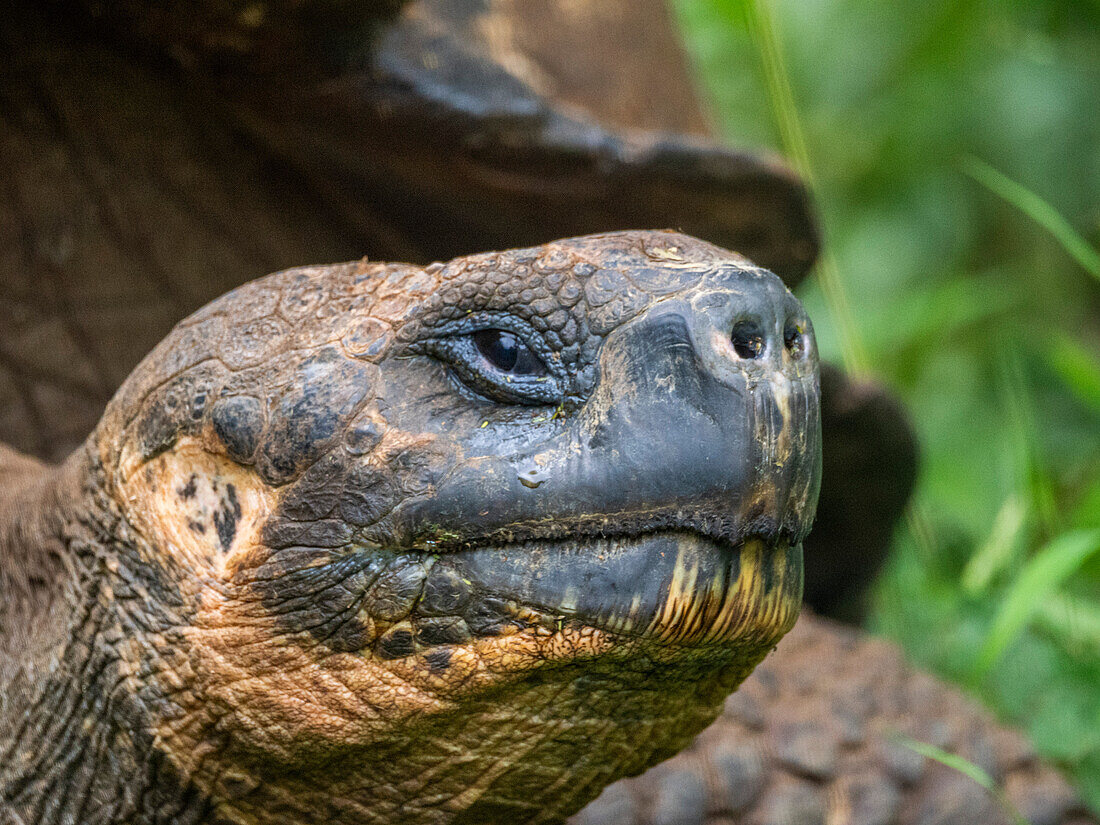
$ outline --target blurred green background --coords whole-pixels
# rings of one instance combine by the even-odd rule
[[[886,384],[905,400],[922,443],[922,467],[913,508],[875,592],[869,627],[902,643],[914,660],[966,686],[1003,718],[1026,728],[1040,751],[1069,769],[1089,803],[1100,812],[1100,254],[1100,5],[1096,2],[960,2],[886,3],[869,0],[679,0],[674,4],[703,90],[720,131],[734,144],[770,148],[811,169],[827,253],[814,282],[800,292],[815,321],[823,356],[852,365]]]

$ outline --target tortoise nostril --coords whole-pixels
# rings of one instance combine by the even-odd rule
[[[793,358],[797,359],[803,357],[807,350],[803,325],[792,319],[787,321],[783,332],[784,345]]]
[[[755,321],[741,321],[736,324],[731,334],[731,341],[738,356],[745,359],[757,359],[764,353],[764,336],[760,327]]]

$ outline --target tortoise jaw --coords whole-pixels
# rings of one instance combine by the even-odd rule
[[[755,537],[736,543],[714,540],[690,531],[665,531],[638,536],[540,541],[458,552],[437,561],[482,592],[495,594],[523,607],[521,620],[558,628],[567,622],[594,628],[610,634],[648,640],[666,645],[697,646],[774,643],[793,625],[800,604],[802,584],[801,545]]]
[[[376,659],[388,661],[431,657],[440,662],[460,648],[485,644],[523,649],[534,639],[556,650],[548,657],[556,661],[578,659],[629,647],[661,648],[675,659],[678,651],[730,649],[747,653],[772,647],[794,624],[800,605],[802,585],[802,545],[756,536],[734,543],[683,528],[639,535],[536,540],[447,552],[358,550],[350,555],[339,554],[328,567],[361,569],[356,576],[312,564],[305,568],[321,580],[334,576],[347,584],[360,576],[367,587],[359,615],[367,617],[355,649],[370,647]],[[532,667],[532,658],[521,655],[507,659],[523,671]],[[597,633],[600,643],[576,645],[569,639],[591,638]],[[279,605],[287,603],[286,593],[272,594]],[[341,640],[322,636],[321,640],[333,647]],[[548,659],[545,651],[534,658]]]

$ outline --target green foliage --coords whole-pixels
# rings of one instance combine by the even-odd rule
[[[984,675],[1056,589],[1060,587],[1072,574],[1076,573],[1087,559],[1100,550],[1100,530],[1095,529],[1062,533],[1034,554],[1023,567],[1013,581],[1002,601],[994,621],[978,653],[974,667],[974,674],[979,677]]]
[[[871,0],[676,0],[675,7],[717,123],[732,142],[777,150],[814,183],[827,251],[816,280],[802,290],[825,357],[871,373],[904,398],[922,443],[921,473],[912,512],[877,591],[871,627],[903,642],[914,659],[970,687],[1003,716],[1025,727],[1042,752],[1069,767],[1093,807],[1100,808],[1100,553],[1095,552],[1100,520],[1100,116],[1100,3],[1068,0],[882,3]]]
[[[969,597],[979,597],[987,591],[992,581],[1010,567],[1017,556],[1028,515],[1027,505],[1015,494],[1007,499],[994,520],[989,536],[974,549],[962,573],[961,585]]]

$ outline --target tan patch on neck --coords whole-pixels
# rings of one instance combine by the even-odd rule
[[[259,544],[260,530],[277,505],[277,492],[262,481],[256,473],[229,460],[206,452],[196,439],[182,439],[170,450],[132,469],[119,483],[119,494],[129,521],[161,554],[175,556],[188,569],[220,576],[233,566],[232,562]]]

